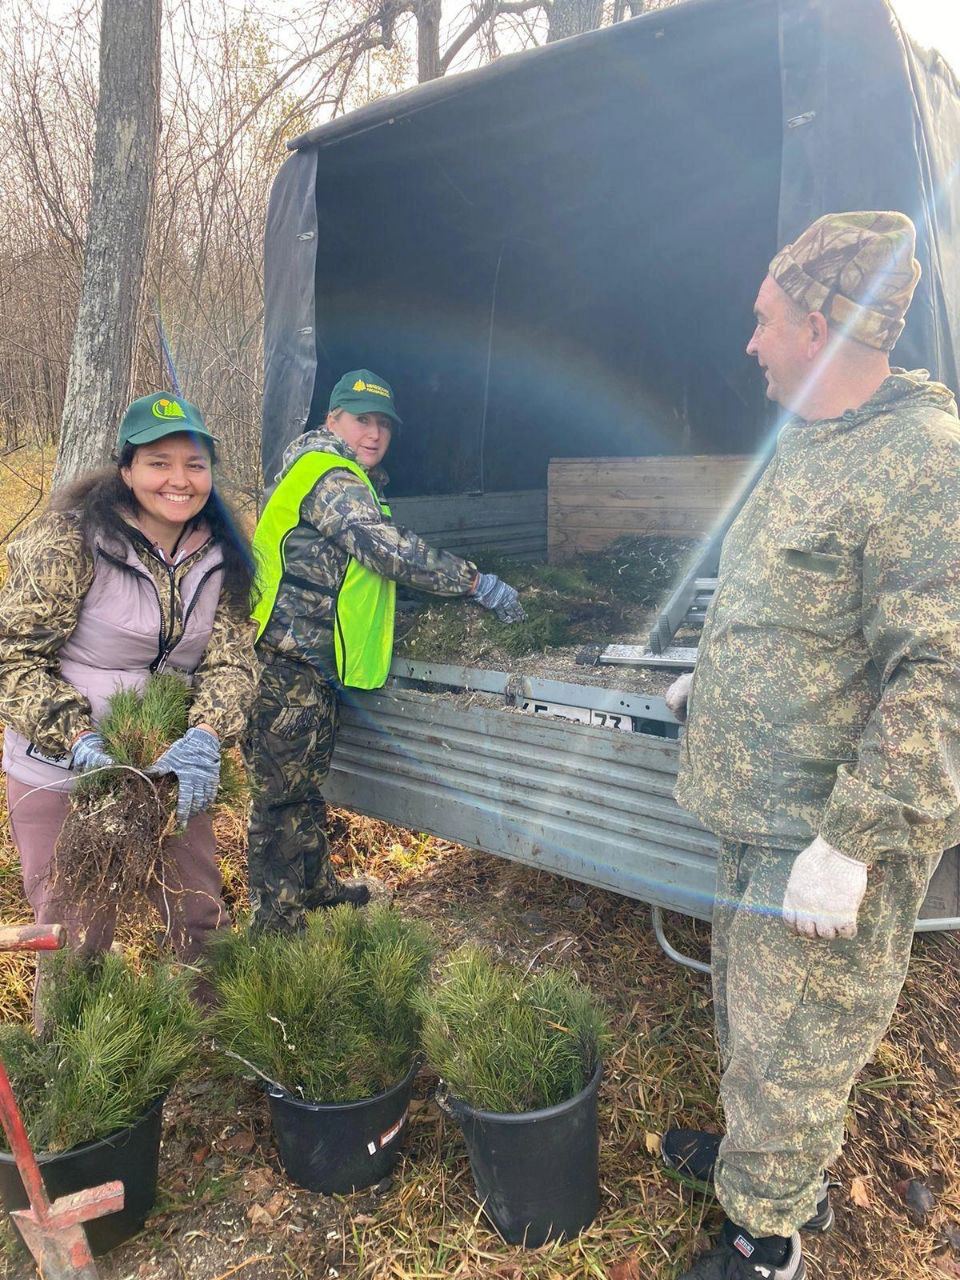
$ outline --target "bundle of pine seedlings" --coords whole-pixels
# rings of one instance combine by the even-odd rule
[[[156,1099],[166,1093],[197,1049],[198,1015],[190,998],[191,974],[162,965],[147,966],[137,973],[124,958],[109,952],[92,958],[68,951],[45,959],[41,990],[42,1034],[20,1024],[0,1024],[0,1056],[6,1067],[32,1144],[37,1151],[61,1151],[106,1137],[136,1122]]]
[[[405,628],[401,621],[396,651],[405,657],[429,661],[448,656],[466,662],[482,662],[491,652],[517,658],[533,653],[594,642],[598,636],[614,638],[629,626],[630,619],[660,603],[670,593],[696,546],[693,540],[650,536],[624,536],[600,552],[579,555],[557,565],[482,557],[484,571],[496,573],[518,590],[527,620],[509,625],[499,622],[492,612],[465,607],[462,601],[431,600]]]
[[[98,770],[80,776],[71,795],[71,806],[57,842],[52,871],[53,887],[58,898],[128,906],[159,880],[163,840],[176,830],[177,779],[173,774],[147,776],[146,771],[173,742],[187,731],[191,690],[178,674],[166,673],[151,677],[142,693],[130,688],[114,692],[97,727],[108,753],[123,768]],[[218,803],[233,803],[243,791],[240,775],[230,756],[223,757]]]
[[[517,1113],[555,1106],[577,1095],[589,1082],[611,1043],[606,1015],[597,999],[571,973],[555,970],[519,971],[495,960],[487,950],[467,944],[451,954],[439,979],[423,992],[417,1000],[422,1019],[422,1043],[428,1059],[452,1095],[483,1111]]]
[[[290,1094],[313,1102],[340,1103],[374,1096],[404,1078],[419,1047],[419,1017],[413,999],[425,981],[435,949],[430,933],[422,924],[404,918],[387,905],[360,910],[344,905],[310,914],[305,932],[294,936],[271,933],[233,933],[217,940],[211,949],[211,977],[220,1001],[212,1022],[216,1041],[234,1072],[248,1069]]]

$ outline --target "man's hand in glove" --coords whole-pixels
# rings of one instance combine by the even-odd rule
[[[72,750],[72,767],[80,772],[96,768],[107,767],[115,767],[117,762],[106,750],[102,736],[97,731],[88,731],[83,733],[75,740]]]
[[[833,939],[855,937],[857,930],[857,917],[867,886],[867,865],[840,853],[819,836],[797,856],[790,875],[783,903],[783,918],[788,928],[809,938]]]
[[[481,606],[494,612],[499,621],[509,624],[524,621],[526,616],[520,603],[517,591],[495,575],[480,573],[470,597]]]
[[[693,672],[680,675],[670,686],[664,696],[667,707],[681,723],[686,720],[688,699],[693,679]]]
[[[146,771],[153,775],[174,773],[178,780],[177,822],[184,827],[189,819],[209,806],[215,799],[219,786],[221,751],[219,739],[213,731],[195,725],[185,735],[173,743]]]

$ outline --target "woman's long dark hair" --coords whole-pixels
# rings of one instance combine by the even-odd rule
[[[120,474],[120,469],[131,465],[138,446],[127,444],[122,449],[116,464],[82,477],[52,496],[50,510],[79,512],[83,534],[90,539],[102,532],[128,542],[130,534],[129,524],[123,518],[125,514],[135,519],[137,514],[136,499]],[[199,516],[208,524],[213,540],[221,547],[224,568],[223,593],[230,604],[241,610],[249,610],[254,574],[254,562],[251,546],[236,516],[214,486]],[[213,448],[208,448],[212,466],[216,460]]]

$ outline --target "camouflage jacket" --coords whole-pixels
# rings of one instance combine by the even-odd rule
[[[347,469],[330,471],[317,483],[302,504],[300,524],[285,539],[283,549],[285,573],[298,581],[282,581],[271,617],[261,639],[261,646],[307,661],[329,676],[333,673],[333,614],[335,598],[351,557],[382,576],[432,594],[455,597],[468,595],[477,577],[477,566],[448,552],[432,548],[415,533],[402,528],[385,517],[367,486]],[[312,450],[334,453],[356,462],[355,454],[344,441],[323,427],[295,439],[284,455],[278,482],[298,457]],[[387,477],[379,467],[369,474],[378,493],[382,493]]]
[[[8,549],[8,574],[0,593],[0,722],[18,731],[49,757],[62,757],[78,734],[92,727],[90,702],[61,675],[56,653],[73,631],[95,571],[94,551],[84,539],[75,513],[50,513],[33,522]],[[254,631],[246,611],[238,611],[221,602],[217,607],[211,638],[193,681],[194,694],[189,716],[190,724],[208,723],[227,745],[240,738],[256,689],[258,665],[253,646]],[[183,630],[183,616],[178,586],[185,574],[209,550],[209,541],[168,570],[140,531],[131,527],[131,544],[157,586],[157,601],[167,649],[175,645]]]
[[[936,853],[960,840],[960,425],[953,395],[925,373],[895,371],[864,406],[831,420],[788,423],[781,432],[775,455],[724,541],[717,591],[705,623],[688,708],[676,799],[716,833],[734,840],[791,848],[803,848],[817,833],[845,854],[867,863],[907,851]]]

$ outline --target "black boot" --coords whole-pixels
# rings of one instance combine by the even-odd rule
[[[699,1257],[678,1280],[804,1280],[806,1274],[799,1234],[795,1232],[792,1237],[757,1237],[727,1220],[718,1247]]]
[[[661,1142],[661,1156],[666,1165],[682,1175],[711,1189],[718,1152],[722,1136],[693,1129],[670,1129],[663,1134]],[[834,1225],[834,1214],[829,1197],[829,1181],[824,1177],[818,1197],[817,1210],[814,1216],[800,1227],[801,1231],[825,1233]]]

